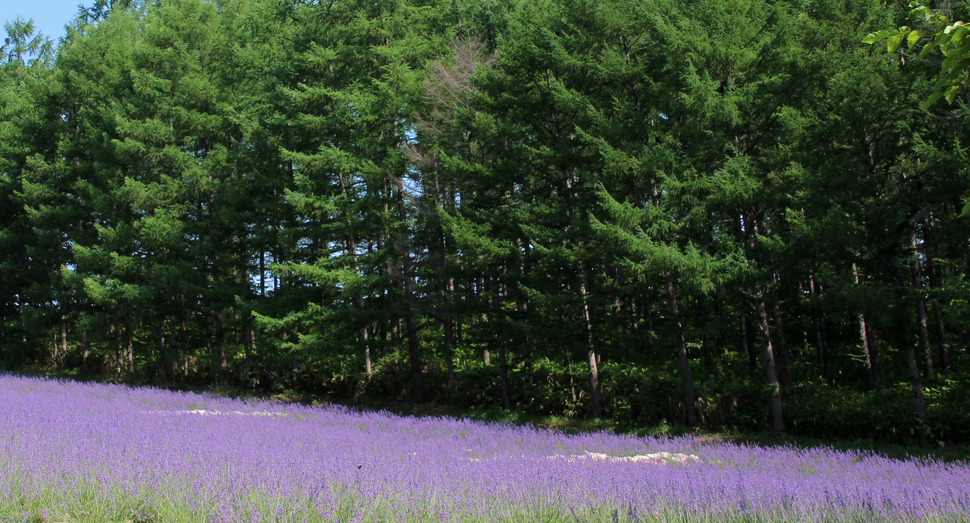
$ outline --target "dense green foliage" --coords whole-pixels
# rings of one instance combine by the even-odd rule
[[[912,57],[929,38],[891,54],[862,42],[871,31],[905,23],[909,8],[867,0],[695,0],[508,0],[329,2],[229,0],[101,1],[80,13],[55,49],[22,20],[8,25],[0,75],[0,360],[10,367],[32,364],[77,367],[101,376],[235,384],[266,390],[299,389],[341,397],[400,397],[577,417],[602,416],[635,424],[781,430],[815,436],[964,441],[970,438],[967,310],[970,220],[959,216],[970,185],[970,166],[965,149],[967,94],[955,93],[952,104],[923,111],[943,56]]]
[[[970,28],[962,21],[950,21],[948,16],[952,16],[952,7],[946,4],[935,10],[916,0],[911,1],[910,19],[921,27],[914,28],[903,26],[896,29],[884,29],[870,34],[864,39],[865,43],[872,44],[885,41],[889,53],[895,52],[905,40],[910,51],[919,46],[918,58],[922,59],[934,49],[938,49],[943,59],[941,66],[941,76],[934,85],[936,92],[930,95],[924,103],[924,107],[929,107],[944,97],[951,105],[962,89],[970,84],[970,77],[967,73],[967,69],[970,64],[970,47],[966,38]],[[966,207],[962,214],[968,214]]]

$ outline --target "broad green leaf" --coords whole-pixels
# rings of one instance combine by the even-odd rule
[[[903,34],[899,34],[892,36],[887,39],[887,52],[892,53],[896,51],[901,44],[903,40],[904,36]]]
[[[937,81],[934,87],[936,89],[940,89],[957,81],[962,73],[960,70],[955,69],[945,76]]]
[[[960,214],[961,217],[968,216],[970,216],[970,199],[968,199],[962,210]]]
[[[941,69],[945,71],[950,71],[956,66],[959,61],[960,57],[958,53],[951,52],[949,56],[945,59],[941,65]]]
[[[963,27],[959,27],[958,29],[950,33],[951,39],[950,43],[951,47],[959,47],[963,45],[963,40],[967,33],[967,29]]]
[[[961,85],[952,85],[947,91],[945,97],[948,103],[951,104],[961,89]]]
[[[970,67],[970,56],[964,56],[955,66],[953,70],[962,74],[965,71]]]
[[[917,30],[912,30],[907,37],[908,48],[912,49],[919,40],[923,36],[921,31]]]
[[[947,34],[939,33],[934,39],[933,46],[939,46],[942,53],[947,54],[949,49],[949,43],[951,39],[951,35]]]
[[[895,33],[889,30],[882,30],[875,33],[870,33],[867,37],[863,39],[863,42],[869,44],[873,44],[889,37]]]
[[[928,21],[933,18],[934,14],[930,9],[925,6],[920,6],[911,10],[909,16],[912,19],[923,18],[924,21]]]
[[[927,98],[927,99],[921,106],[922,109],[927,110],[941,98],[943,97],[944,93],[942,92],[936,92]]]

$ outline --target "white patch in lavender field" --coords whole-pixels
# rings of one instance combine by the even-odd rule
[[[620,463],[624,462],[637,463],[670,464],[678,464],[701,463],[700,457],[689,454],[662,452],[620,457],[586,451],[583,455],[563,455],[559,454],[547,457],[552,460],[564,459],[568,461],[582,461],[601,462]]]
[[[247,412],[241,411],[223,411],[199,409],[193,410],[174,410],[170,411],[162,410],[140,411],[145,414],[168,415],[188,415],[211,416],[259,416],[282,417],[287,416],[286,412],[256,411]]]
[[[607,454],[586,451],[582,455],[568,455],[558,454],[544,457],[548,460],[564,460],[568,462],[593,462],[658,464],[665,465],[674,464],[678,465],[703,463],[699,457],[691,454],[661,452],[628,456],[611,456]],[[471,462],[480,462],[480,458],[464,458]],[[522,459],[528,459],[523,454]]]

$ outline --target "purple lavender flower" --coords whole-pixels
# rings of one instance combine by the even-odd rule
[[[215,522],[397,521],[965,521],[970,501],[970,468],[965,464],[894,460],[861,453],[817,449],[759,448],[687,438],[659,439],[600,433],[569,436],[530,428],[444,418],[413,418],[334,407],[307,407],[111,385],[88,384],[0,375],[0,516],[76,521]]]

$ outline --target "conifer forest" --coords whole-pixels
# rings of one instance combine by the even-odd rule
[[[911,24],[909,2],[862,0],[100,0],[79,9],[63,38],[51,42],[24,19],[7,21],[0,77],[0,368],[70,369],[102,378],[161,384],[227,385],[262,391],[296,390],[336,399],[384,398],[578,418],[606,418],[638,426],[670,425],[709,430],[774,430],[805,436],[953,443],[970,441],[970,217],[960,217],[970,191],[970,95],[961,91],[927,108],[946,56],[938,52],[917,56],[925,41],[893,50],[863,42],[871,32]],[[963,4],[944,2],[953,21],[970,19]]]

